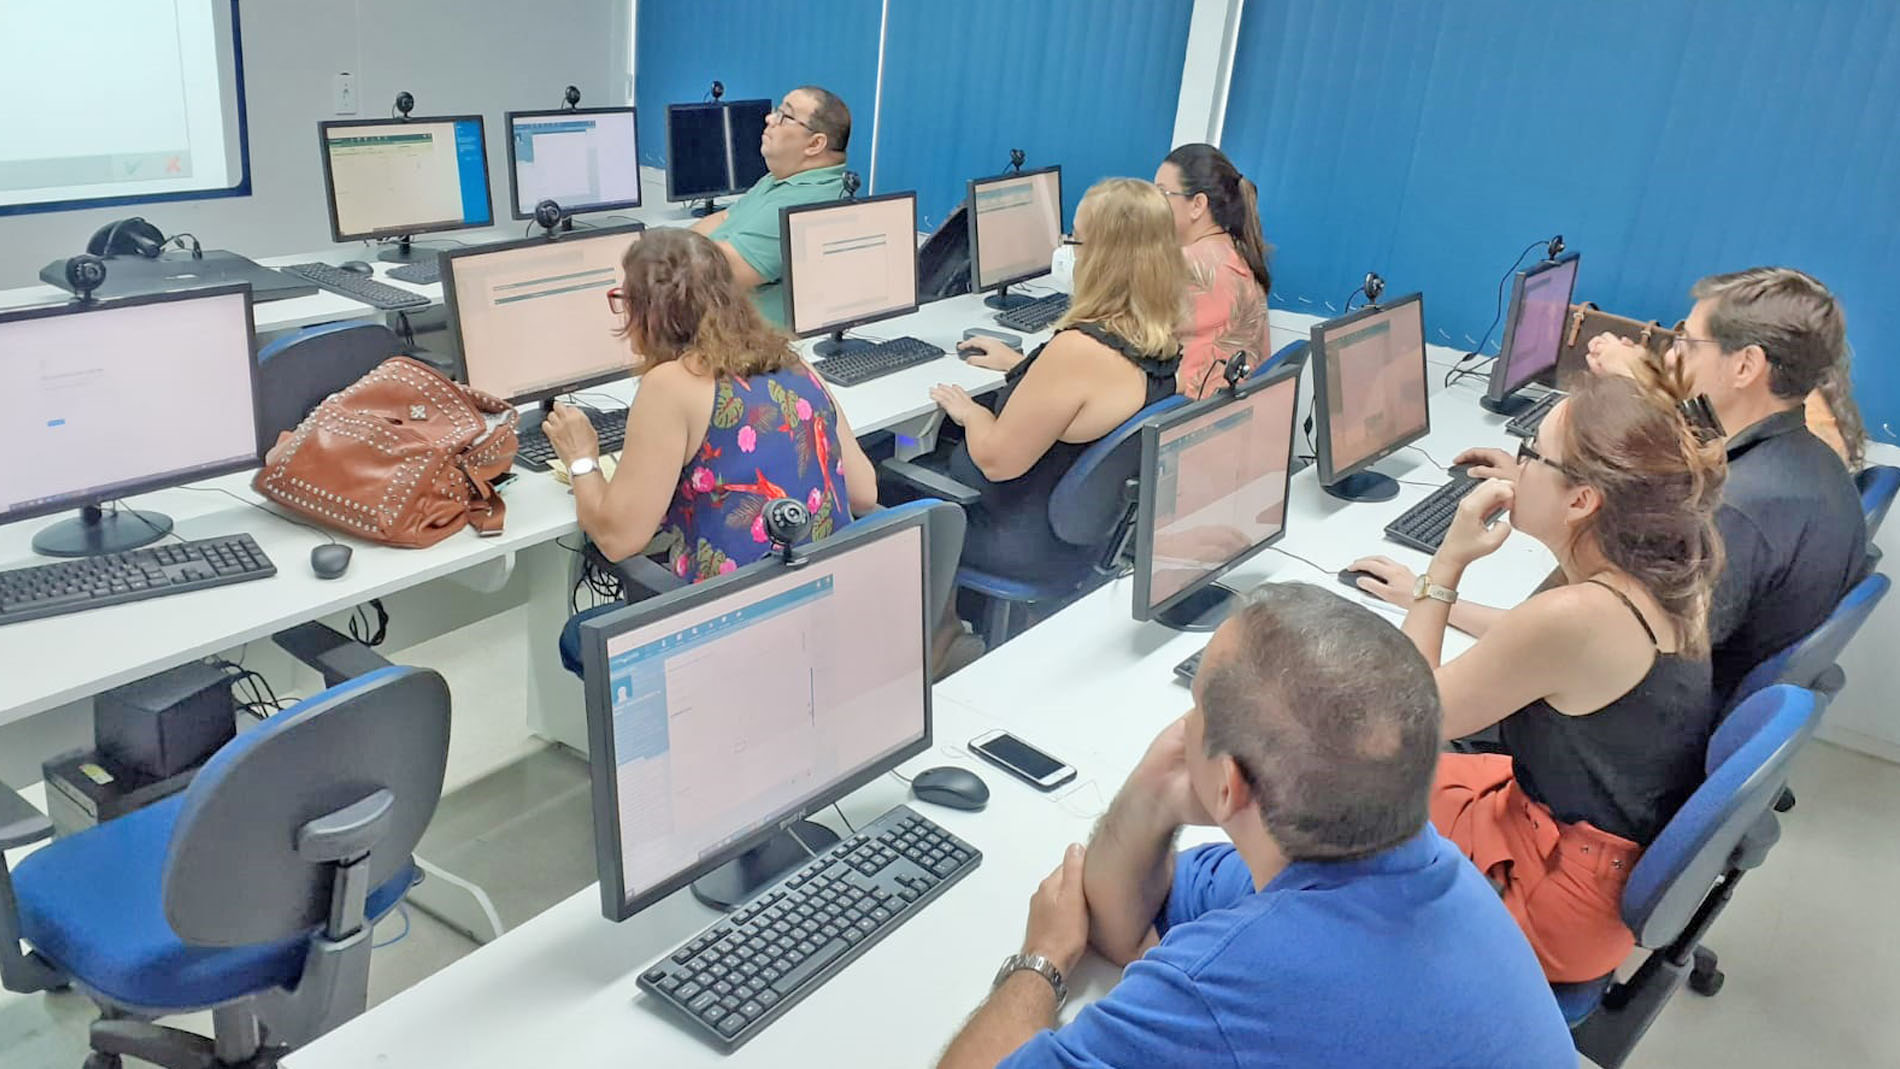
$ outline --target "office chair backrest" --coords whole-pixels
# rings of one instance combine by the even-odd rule
[[[1262,377],[1289,360],[1303,363],[1307,356],[1310,343],[1310,339],[1298,339],[1283,346],[1266,361],[1253,369],[1248,378]]]
[[[1147,420],[1187,404],[1187,398],[1177,393],[1147,406],[1090,446],[1080,455],[1052,490],[1049,506],[1050,524],[1056,536],[1067,544],[1085,549],[1098,548],[1111,534],[1133,500],[1127,495],[1126,484],[1137,477],[1141,451],[1138,430]]]
[[[1787,685],[1771,687],[1748,698],[1721,727],[1710,747],[1711,773],[1640,857],[1630,875],[1623,897],[1622,917],[1640,945],[1653,948],[1670,942],[1686,927],[1715,881],[1729,868],[1733,853],[1776,799],[1787,779],[1788,765],[1814,731],[1824,701],[1810,691]]]
[[[296,851],[297,832],[305,823],[357,803],[381,788],[395,795],[386,836],[370,850],[369,887],[381,886],[411,863],[411,852],[434,813],[441,791],[448,750],[450,705],[447,684],[433,670],[391,665],[339,684],[239,735],[210,758],[188,788],[173,832],[163,876],[165,918],[181,939],[202,945],[233,946],[286,939],[325,922],[331,903],[331,866],[304,861]]]
[[[395,333],[379,323],[343,322],[305,328],[275,340],[258,352],[258,387],[260,398],[262,440],[267,447],[275,444],[281,432],[293,430],[323,399],[358,380],[388,358],[403,351]]]
[[[1900,467],[1881,465],[1869,465],[1856,474],[1856,483],[1861,495],[1870,543],[1878,531],[1900,488]]]
[[[955,579],[966,529],[966,515],[960,506],[934,498],[921,498],[870,514],[856,521],[854,525],[875,525],[903,521],[921,512],[926,514],[926,534],[929,556],[926,566],[929,571],[929,620],[940,620],[956,588]]]
[[[1822,675],[1834,667],[1846,646],[1871,615],[1891,586],[1890,579],[1874,572],[1850,589],[1825,620],[1811,632],[1751,670],[1737,686],[1729,704],[1731,709],[1753,694],[1779,683],[1812,688]]]
[[[918,298],[921,303],[971,292],[971,263],[967,204],[959,204],[944,221],[920,246],[918,254]]]

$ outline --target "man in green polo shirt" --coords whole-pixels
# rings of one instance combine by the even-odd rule
[[[751,291],[754,303],[769,322],[782,327],[787,324],[781,282],[784,270],[780,230],[781,208],[839,199],[851,125],[850,110],[837,96],[818,86],[804,86],[786,94],[777,110],[768,117],[760,145],[769,172],[728,209],[708,216],[692,228],[714,240],[725,254],[741,287]]]

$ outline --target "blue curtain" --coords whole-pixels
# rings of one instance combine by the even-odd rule
[[[643,0],[638,5],[636,89],[640,146],[644,164],[664,166],[666,105],[702,101],[714,79],[724,82],[726,99],[779,98],[804,83],[820,85],[838,95],[852,111],[851,167],[868,175],[877,68],[881,0],[719,0]]]
[[[1900,364],[1888,352],[1900,326],[1889,274],[1900,246],[1900,6],[1889,0],[1611,0],[1534,4],[1504,0],[1248,0],[1243,16],[1222,146],[1259,185],[1268,239],[1276,245],[1275,305],[1322,314],[1339,304],[1367,269],[1379,270],[1394,292],[1425,289],[1429,333],[1435,341],[1469,349],[1495,317],[1497,280],[1526,244],[1558,232],[1583,256],[1577,294],[1612,311],[1671,322],[1687,312],[1687,288],[1701,275],[1765,263],[1793,265],[1816,275],[1842,297],[1855,347],[1857,393],[1872,432],[1900,419]]]
[[[891,0],[886,35],[884,85],[876,180],[879,192],[917,190],[921,227],[933,230],[963,199],[967,179],[1004,171],[1011,147],[1025,150],[1030,166],[1062,164],[1066,225],[1086,188],[1099,178],[1121,175],[1149,177],[1171,146],[1192,0]]]

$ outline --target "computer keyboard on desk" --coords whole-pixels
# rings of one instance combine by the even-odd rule
[[[1069,310],[1070,296],[1062,292],[1034,299],[1027,303],[1000,313],[995,318],[1000,326],[1029,333],[1035,333],[1046,329]]]
[[[580,410],[594,427],[601,454],[617,454],[623,450],[628,409],[623,408],[603,409],[584,408]],[[516,463],[531,470],[546,471],[558,456],[543,430],[536,429],[519,433]]]
[[[1423,500],[1408,509],[1384,529],[1385,536],[1393,541],[1429,553],[1435,553],[1450,527],[1460,501],[1485,480],[1460,474],[1434,491]]]
[[[891,339],[864,348],[842,352],[820,360],[815,366],[818,373],[828,381],[841,386],[854,386],[914,366],[935,360],[947,355],[942,348],[917,338],[905,336]]]
[[[1205,646],[1175,666],[1174,674],[1184,682],[1191,684],[1196,677],[1205,651]]]
[[[414,261],[392,268],[387,273],[390,278],[416,285],[436,284],[440,282],[440,260],[435,258]]]
[[[276,270],[305,279],[321,288],[371,305],[381,310],[398,310],[430,306],[432,302],[428,297],[323,263],[301,263],[281,267]]]
[[[680,947],[638,978],[640,988],[679,1009],[696,1029],[727,1050],[738,1047],[980,865],[980,852],[902,804],[819,855]]]
[[[1519,438],[1534,438],[1541,423],[1558,402],[1567,395],[1559,391],[1550,391],[1542,396],[1529,407],[1510,419],[1505,428],[1506,433]]]
[[[275,567],[249,534],[150,545],[119,553],[73,559],[0,571],[0,624],[19,622],[274,576]]]

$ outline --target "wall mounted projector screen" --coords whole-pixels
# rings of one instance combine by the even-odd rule
[[[144,202],[250,194],[237,0],[0,0],[0,38],[7,46],[0,73],[0,215]]]

